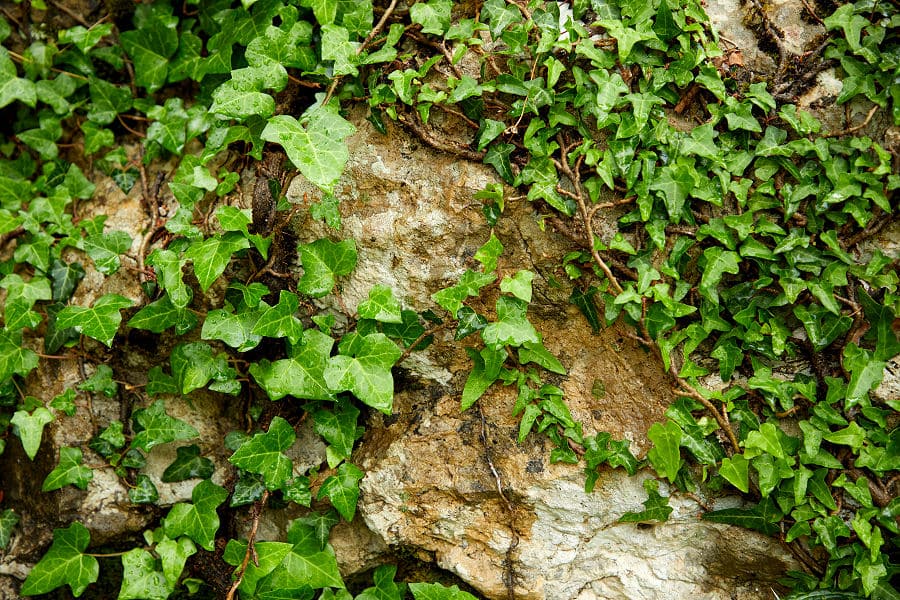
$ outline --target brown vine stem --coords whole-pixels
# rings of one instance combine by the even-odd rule
[[[575,200],[578,205],[580,213],[584,222],[588,247],[594,260],[603,272],[617,293],[622,293],[623,289],[609,267],[599,254],[595,247],[593,226],[591,220],[592,213],[590,213],[586,205],[580,178],[570,166],[567,155],[568,147],[560,133],[557,137],[560,147],[561,156],[559,164],[564,173],[570,180],[575,190]]]
[[[448,327],[452,322],[450,319],[425,331],[414,340],[403,352],[397,362],[400,363],[407,359],[415,349],[417,345],[421,343],[425,338],[438,332]]]
[[[873,105],[867,114],[863,122],[859,124],[840,131],[827,134],[820,136],[822,138],[827,138],[840,137],[854,133],[868,126],[879,107],[878,105]]]
[[[393,0],[378,22],[362,43],[356,50],[356,56],[360,55],[369,45],[372,41],[381,31],[390,17],[399,1]],[[322,103],[323,106],[328,104],[332,98],[336,89],[340,82],[342,76],[338,76],[333,79],[327,91],[325,98]]]
[[[242,563],[237,572],[237,577],[233,583],[226,596],[226,600],[233,600],[237,591],[242,581],[251,557],[255,553],[254,546],[262,510],[269,496],[269,492],[267,489],[263,494],[259,501],[255,504],[252,510],[252,518],[251,529],[248,536],[247,547]]]

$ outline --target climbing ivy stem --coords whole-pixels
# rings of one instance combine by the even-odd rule
[[[623,293],[623,289],[609,267],[599,254],[594,245],[594,233],[591,218],[594,214],[588,211],[584,198],[584,192],[581,183],[580,176],[576,174],[578,167],[573,171],[567,157],[568,146],[561,133],[556,137],[560,145],[560,156],[559,164],[563,172],[570,180],[574,188],[574,198],[577,204],[584,223],[587,244],[592,257],[597,264],[604,273],[617,294]]]
[[[247,548],[242,563],[238,570],[236,579],[234,581],[226,596],[226,600],[233,600],[238,588],[242,582],[245,573],[250,560],[251,556],[255,554],[254,546],[262,510],[266,503],[270,492],[266,490],[260,499],[254,506],[252,510],[252,518],[251,529],[248,535],[247,542]]]

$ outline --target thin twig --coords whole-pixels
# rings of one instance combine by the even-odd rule
[[[820,136],[820,137],[825,138],[840,137],[854,133],[868,126],[875,113],[879,107],[878,105],[873,105],[869,111],[864,121],[856,126],[849,127],[841,131],[831,133]]]
[[[439,331],[448,327],[453,321],[449,319],[442,323],[425,331],[421,334],[410,344],[407,347],[403,352],[397,362],[399,364],[409,357],[413,351],[415,351],[417,345],[428,336],[433,335]]]
[[[80,24],[89,29],[91,28],[90,23],[77,13],[68,8],[64,3],[60,3],[52,1],[51,0],[51,4],[56,8],[60,10],[68,15]]]
[[[560,133],[557,137],[560,146],[561,159],[559,163],[563,172],[571,181],[575,190],[575,198],[584,222],[588,247],[593,258],[617,293],[622,293],[623,289],[607,264],[600,256],[594,244],[594,234],[589,212],[585,203],[583,190],[579,176],[575,174],[569,164],[567,155],[568,147]]]
[[[255,552],[254,545],[260,520],[261,514],[269,495],[269,491],[265,490],[260,500],[254,506],[252,511],[253,517],[251,525],[251,529],[248,535],[247,548],[242,563],[237,572],[237,577],[233,583],[226,596],[226,600],[233,600],[238,588],[242,582],[245,573],[251,557]]]
[[[823,21],[817,14],[813,8],[808,2],[807,0],[800,0],[812,18],[818,23],[823,26],[825,26]]]

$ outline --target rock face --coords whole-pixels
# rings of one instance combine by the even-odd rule
[[[365,527],[387,546],[402,549],[452,572],[490,599],[693,598],[771,598],[770,585],[793,563],[776,542],[748,531],[701,521],[697,502],[680,496],[671,500],[675,511],[669,523],[648,528],[616,522],[623,512],[641,510],[646,497],[641,478],[614,471],[603,473],[593,494],[585,494],[581,467],[549,463],[549,441],[533,432],[522,445],[517,444],[518,421],[511,414],[516,392],[497,384],[468,412],[459,411],[460,392],[471,365],[461,348],[446,335],[402,365],[392,417],[373,415],[352,460],[366,471],[358,510]],[[454,282],[491,233],[472,195],[495,178],[489,169],[424,148],[397,126],[382,137],[356,113],[357,134],[350,139],[351,159],[338,190],[344,200],[343,230],[337,235],[358,240],[360,263],[343,288],[343,299],[351,311],[375,283],[386,283],[415,311],[435,307],[427,300],[432,293]],[[499,269],[506,274],[524,267],[535,272],[535,297],[529,315],[548,348],[565,364],[569,375],[553,381],[564,389],[572,415],[583,423],[587,434],[603,430],[631,441],[635,454],[647,451],[646,429],[663,416],[672,395],[660,364],[617,326],[595,335],[577,309],[566,302],[571,289],[555,258],[572,249],[566,237],[540,227],[538,209],[523,200],[508,199],[506,213],[494,232],[505,246]],[[360,522],[332,533],[340,557],[357,544]],[[365,542],[370,551],[358,552],[359,570],[378,564],[378,543]],[[307,221],[297,228],[305,242],[334,233]],[[313,191],[297,180],[288,197],[315,197]],[[712,502],[735,505],[736,497]],[[344,563],[347,574],[356,569]]]

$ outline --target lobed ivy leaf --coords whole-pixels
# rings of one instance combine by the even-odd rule
[[[44,479],[41,490],[45,492],[59,489],[67,485],[73,485],[82,490],[86,489],[88,484],[93,478],[93,471],[89,468],[82,465],[83,453],[79,448],[64,447],[60,449],[60,457],[58,465]]]
[[[301,518],[292,522],[288,532],[287,539],[293,546],[280,565],[259,586],[262,590],[295,589],[304,586],[315,589],[328,587],[344,589],[344,584],[340,574],[334,552],[330,545],[320,546],[315,529],[311,526],[304,523]]]
[[[306,178],[325,192],[330,192],[340,176],[349,156],[344,139],[355,132],[355,127],[340,115],[336,104],[331,103],[327,105],[316,104],[306,111],[299,122],[291,115],[278,115],[270,119],[260,135],[262,139],[282,146],[293,164],[297,167]]]
[[[215,280],[222,274],[229,263],[234,253],[250,247],[249,240],[238,232],[227,232],[222,235],[215,235],[201,242],[196,242],[190,245],[184,256],[193,262],[194,271],[200,284],[202,291],[206,292]]]
[[[91,102],[87,117],[91,121],[100,125],[110,124],[118,115],[127,111],[132,107],[132,97],[131,92],[127,87],[114,85],[104,80],[91,76],[89,83]]]
[[[213,551],[215,538],[220,522],[215,509],[228,498],[228,491],[208,480],[203,480],[195,486],[192,492],[192,503],[178,503],[172,507],[163,522],[166,536],[173,540],[185,535],[209,552]]]
[[[74,597],[79,597],[90,584],[98,580],[99,564],[96,558],[86,555],[84,551],[90,543],[90,532],[80,523],[74,522],[66,529],[54,529],[52,545],[37,564],[33,567],[21,588],[20,593],[25,596],[44,594],[64,585],[68,585]]]
[[[275,338],[287,338],[290,343],[296,345],[301,339],[303,332],[303,325],[295,315],[299,305],[299,300],[296,295],[286,290],[281,290],[279,297],[279,301],[275,306],[265,308],[259,316],[252,329],[252,334]]]
[[[214,355],[211,347],[204,343],[177,343],[170,356],[170,361],[174,378],[182,394],[187,394],[194,390],[204,387],[212,380],[211,389],[218,388],[227,393],[236,393],[239,389],[239,383],[236,390],[232,389],[236,372],[229,366],[224,354]]]
[[[413,23],[422,25],[422,32],[427,34],[442,35],[450,28],[451,11],[453,4],[451,0],[428,0],[413,4],[410,8],[410,18]]]
[[[531,302],[532,294],[532,283],[534,276],[533,272],[526,270],[519,270],[513,277],[505,276],[501,281],[500,288],[502,292],[509,293],[527,303]]]
[[[65,302],[71,297],[81,280],[85,275],[84,269],[80,263],[65,263],[58,260],[54,260],[48,273],[51,281],[52,300],[59,302]]]
[[[658,492],[659,482],[654,479],[648,479],[643,482],[643,486],[648,495],[648,499],[643,502],[645,508],[641,511],[635,512],[625,512],[617,521],[621,523],[636,523],[665,522],[674,509],[668,505],[669,497],[664,497]]]
[[[194,438],[199,435],[196,429],[184,421],[171,417],[166,413],[164,400],[158,400],[147,408],[135,410],[132,415],[133,429],[136,433],[130,446],[148,452],[155,446],[180,440],[186,440]]]
[[[458,284],[449,288],[444,289],[432,294],[431,298],[439,305],[453,315],[458,317],[460,311],[463,307],[463,303],[469,296],[476,297],[480,294],[481,288],[492,283],[496,280],[496,275],[489,273],[481,273],[470,270],[466,270],[461,277]]]
[[[402,323],[401,308],[400,302],[394,297],[392,289],[388,286],[379,284],[373,287],[369,292],[368,300],[360,303],[357,309],[359,318],[364,319],[371,319],[386,323]]]
[[[740,260],[737,253],[725,250],[718,246],[705,249],[703,255],[704,263],[699,289],[700,293],[706,298],[715,304],[719,303],[718,286],[725,273],[738,274]]]
[[[80,306],[67,306],[56,315],[56,326],[60,329],[73,328],[80,333],[101,342],[110,348],[122,318],[120,311],[124,308],[132,306],[133,302],[129,299],[117,294],[106,294],[95,301],[91,308]]]
[[[149,552],[141,548],[134,548],[122,555],[123,575],[123,580],[117,600],[166,600],[174,590],[174,585],[170,585],[162,571],[157,569],[157,559]]]
[[[143,307],[128,321],[127,326],[134,328],[148,330],[155,333],[160,333],[173,326],[177,335],[182,335],[196,327],[198,320],[197,316],[188,309],[176,307],[173,303],[169,294],[166,293],[157,300]]]
[[[489,324],[482,332],[482,338],[487,346],[495,349],[499,349],[506,345],[521,346],[527,343],[540,344],[540,339],[536,331],[527,318],[526,314],[528,305],[521,299],[502,296],[496,301],[497,321]]]
[[[315,431],[330,444],[329,451],[337,460],[348,459],[352,452],[354,444],[360,433],[357,423],[360,411],[349,402],[339,400],[331,410],[320,408],[312,412]]]
[[[232,464],[246,471],[263,475],[266,487],[270,490],[276,490],[282,487],[292,475],[293,469],[293,463],[282,453],[293,444],[296,438],[296,434],[292,426],[284,419],[276,416],[272,420],[268,432],[257,434],[240,446],[229,459]]]
[[[54,416],[49,410],[42,406],[39,406],[30,413],[25,410],[17,410],[8,422],[15,427],[14,431],[20,439],[24,450],[29,459],[34,460],[41,443],[43,431],[45,426],[54,420]]]
[[[349,274],[356,267],[357,259],[357,253],[355,241],[350,239],[339,242],[333,242],[323,238],[308,244],[300,244],[299,250],[304,272],[297,284],[297,289],[303,293],[313,297],[321,297],[330,293],[334,286],[336,277]]]
[[[216,309],[208,312],[201,331],[201,339],[208,340],[219,340],[236,349],[240,352],[245,352],[258,346],[262,339],[261,335],[254,333],[256,325],[263,311],[258,309],[250,309],[237,312],[232,312],[222,309]]]
[[[165,14],[160,6],[139,10],[136,19],[140,24],[137,29],[123,32],[119,36],[124,50],[128,53],[134,64],[135,84],[144,88],[150,93],[154,92],[165,84],[170,60],[178,48],[179,43],[177,30],[178,17]]]
[[[260,597],[254,593],[260,580],[275,570],[292,550],[293,544],[282,542],[261,541],[254,544],[253,552],[255,560],[248,562],[243,570],[241,583],[238,589],[242,594],[253,595],[253,597]],[[247,551],[247,542],[232,539],[228,542],[223,555],[223,560],[227,563],[240,568]]]
[[[779,532],[778,520],[781,516],[771,499],[764,499],[755,507],[749,509],[739,508],[730,508],[707,512],[701,515],[702,519],[714,522],[734,525],[758,531],[767,535],[773,535]]]
[[[474,258],[483,265],[485,274],[493,272],[497,266],[497,260],[503,251],[503,246],[499,239],[495,236],[492,230],[490,238],[485,244],[476,251]]]
[[[557,358],[544,347],[543,343],[525,342],[518,350],[519,363],[524,364],[532,362],[554,373],[562,375],[566,375],[566,370]]]
[[[398,583],[393,580],[396,575],[397,569],[396,565],[383,565],[376,568],[373,577],[374,586],[365,589],[360,594],[356,596],[355,600],[403,600],[405,597],[406,585],[402,583]]]
[[[333,505],[347,522],[351,522],[355,513],[359,494],[359,481],[364,477],[364,473],[353,464],[345,462],[338,467],[336,474],[325,479],[318,493],[318,500],[328,497]]]
[[[114,398],[118,392],[118,385],[113,379],[113,371],[108,365],[100,364],[89,378],[77,386],[79,390],[101,393],[108,398]]]
[[[158,502],[159,498],[159,493],[152,479],[144,473],[139,473],[135,480],[134,487],[129,488],[128,495],[130,501],[134,504],[154,504]]]
[[[214,466],[211,460],[201,455],[201,451],[198,445],[193,444],[188,446],[184,446],[177,448],[177,454],[176,458],[165,470],[162,475],[161,480],[168,483],[180,481],[193,478],[208,479],[214,474]]]
[[[250,373],[267,394],[271,400],[277,400],[287,395],[314,400],[331,400],[335,396],[326,381],[325,372],[334,342],[331,337],[315,329],[303,331],[301,343],[292,347],[288,358],[272,362],[265,359],[250,365]]]
[[[38,366],[39,360],[38,354],[29,349],[24,347],[22,344],[6,331],[0,330],[0,382],[5,382],[14,375],[25,376]]]
[[[375,333],[370,335],[348,334],[342,339],[339,346],[340,354],[329,358],[324,373],[324,378],[331,392],[349,391],[366,404],[386,414],[391,414],[394,386],[390,369],[403,353],[391,340],[381,333]]]

